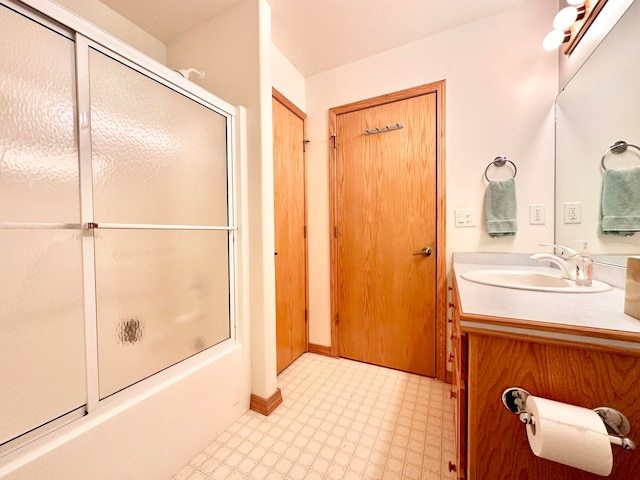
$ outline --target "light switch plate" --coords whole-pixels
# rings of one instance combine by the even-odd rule
[[[464,208],[462,209],[455,209],[455,227],[476,227],[476,208]]]

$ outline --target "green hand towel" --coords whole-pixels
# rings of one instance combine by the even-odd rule
[[[601,204],[601,220],[600,229],[603,234],[610,235],[625,235],[629,236],[640,230],[640,167],[630,169],[616,170],[609,169],[604,171]]]
[[[485,206],[486,218],[486,232],[492,237],[500,237],[504,236],[515,235],[517,231],[517,216],[515,182],[513,178],[500,181],[490,181],[487,189]]]

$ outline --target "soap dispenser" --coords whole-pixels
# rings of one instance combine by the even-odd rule
[[[592,286],[593,262],[590,252],[588,250],[588,242],[582,240],[582,249],[578,252],[578,256],[576,264],[576,276],[575,281],[576,285],[587,286]]]

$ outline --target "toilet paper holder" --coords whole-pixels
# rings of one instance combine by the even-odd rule
[[[626,416],[617,410],[609,407],[598,407],[593,409],[601,419],[605,425],[608,433],[610,443],[621,447],[625,450],[635,450],[636,446],[634,441],[627,437],[631,429],[630,424]],[[535,432],[535,418],[531,413],[526,411],[526,399],[530,394],[527,390],[516,387],[512,387],[505,389],[502,395],[502,400],[505,407],[513,413],[518,415],[521,422],[530,425]]]

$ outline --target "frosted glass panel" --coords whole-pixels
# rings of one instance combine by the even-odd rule
[[[217,113],[95,50],[90,50],[94,192],[94,209],[96,222],[146,224],[216,225],[227,225],[226,118]]]
[[[228,262],[228,231],[118,230],[96,230],[97,310],[98,315],[99,375],[100,398],[105,397],[165,368],[230,337]]]
[[[36,222],[79,223],[78,157],[74,132],[74,42],[0,5],[0,22],[2,33],[0,37],[0,183],[0,222]]]
[[[86,404],[84,320],[80,232],[70,230],[18,230],[0,229],[0,243],[2,250],[0,257],[0,414],[0,444],[8,440]]]

